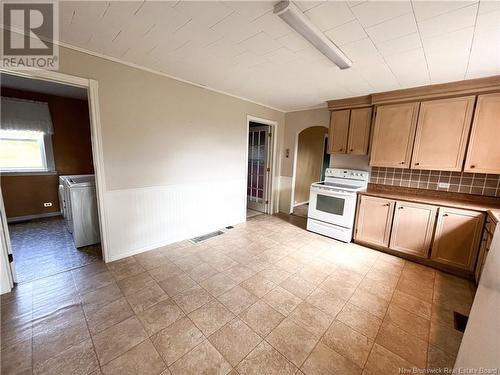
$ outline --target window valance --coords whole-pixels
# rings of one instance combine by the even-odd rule
[[[42,132],[45,134],[53,134],[53,127],[49,108],[47,103],[43,102],[21,99],[5,97],[1,97],[1,128],[4,130],[12,130],[33,131]]]

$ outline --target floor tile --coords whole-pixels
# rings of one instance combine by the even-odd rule
[[[137,314],[138,319],[141,321],[145,330],[148,334],[150,336],[163,329],[171,325],[178,320],[185,316],[181,309],[177,306],[173,300],[169,299],[161,302]]]
[[[401,374],[400,369],[407,369],[408,373],[412,373],[413,369],[417,369],[417,366],[407,361],[394,353],[375,343],[369,356],[365,368],[368,374]]]
[[[32,370],[32,341],[30,337],[29,339],[15,344],[6,348],[1,350],[1,374],[30,374]]]
[[[163,261],[162,263],[157,265],[154,268],[148,269],[148,272],[155,281],[160,282],[166,279],[168,279],[178,275],[184,274],[184,272],[178,267],[172,263]]]
[[[240,283],[246,280],[255,274],[256,272],[250,268],[241,265],[237,265],[235,266],[230,268],[224,271],[224,274],[231,278],[231,279],[237,283]]]
[[[159,267],[165,264],[173,264],[169,260],[166,253],[158,250],[152,250],[136,255],[135,258],[146,270],[151,270]]]
[[[395,285],[386,284],[374,281],[366,277],[360,282],[358,289],[368,292],[386,300],[390,301],[396,287]]]
[[[317,288],[312,294],[307,297],[306,301],[312,305],[318,308],[329,315],[333,318],[340,312],[346,301],[333,294],[327,292],[320,288]]]
[[[430,324],[430,321],[426,319],[398,307],[394,305],[390,305],[388,309],[385,321],[389,322],[397,326],[403,330],[425,341],[428,341]]]
[[[285,319],[266,337],[266,341],[281,353],[290,361],[298,367],[300,367],[319,340],[312,334],[289,319]]]
[[[446,352],[443,350],[432,345],[429,345],[427,359],[427,368],[431,369],[435,371],[435,373],[447,373],[451,373],[454,367],[456,356]]]
[[[302,302],[288,317],[295,323],[304,328],[318,338],[325,332],[332,322],[333,318],[312,305],[306,302]]]
[[[91,340],[88,339],[63,351],[58,355],[36,365],[33,372],[35,375],[50,374],[78,374],[85,375],[99,368],[99,364]]]
[[[110,272],[106,271],[107,272],[102,272],[86,279],[82,281],[75,280],[75,285],[78,290],[80,294],[86,294],[84,293],[92,292],[98,289],[113,283],[116,281]]]
[[[427,302],[432,303],[433,295],[433,288],[428,288],[423,285],[420,280],[414,280],[403,276],[399,280],[396,289],[401,291],[412,296]]]
[[[167,369],[165,363],[154,347],[150,340],[146,340],[141,343],[102,367],[102,371],[103,375],[141,374],[156,375],[160,374]]]
[[[201,282],[200,285],[204,288],[211,294],[216,297],[222,294],[238,284],[228,276],[223,273],[219,273]]]
[[[199,286],[196,285],[173,297],[173,299],[178,305],[185,313],[189,313],[202,306],[212,300],[213,298],[206,290]]]
[[[97,289],[86,294],[81,297],[81,301],[85,312],[97,310],[106,305],[124,296],[120,289],[118,287],[114,282],[108,285]]]
[[[234,315],[219,302],[214,300],[192,312],[188,316],[193,322],[207,337],[216,331],[234,318]]]
[[[132,257],[129,257],[124,259],[108,263],[107,262],[107,267],[116,280],[121,280],[144,272],[145,270],[143,266]]]
[[[113,359],[121,355],[147,338],[147,335],[138,319],[136,317],[132,317],[103,331],[93,337],[93,341],[100,364],[103,365],[109,362]]]
[[[173,324],[169,327],[162,330],[150,338],[153,344],[164,360],[169,366],[204,340],[204,337],[202,333],[188,318],[184,317]]]
[[[158,284],[154,284],[152,287],[148,287],[137,292],[133,294],[128,295],[126,298],[131,307],[136,314],[156,304],[169,298],[168,296]]]
[[[429,342],[432,345],[439,348],[452,355],[456,355],[460,346],[462,339],[463,333],[452,328],[447,326],[444,326],[433,321],[431,322]]]
[[[281,283],[283,281],[292,275],[291,274],[291,273],[275,266],[273,266],[265,269],[258,274],[277,284]]]
[[[431,315],[431,304],[403,292],[396,290],[394,293],[393,298],[391,304],[395,305],[410,312],[426,319],[430,319]]]
[[[316,289],[315,285],[310,283],[304,279],[295,275],[292,275],[279,284],[284,289],[290,292],[299,298],[304,299],[315,289]]]
[[[239,317],[247,324],[257,333],[262,337],[268,336],[267,335],[286,317],[261,300],[260,300],[253,305],[239,314]]]
[[[354,305],[347,303],[342,310],[337,316],[337,320],[342,322],[357,331],[371,339],[375,339],[381,324],[383,320],[376,316]]]
[[[200,282],[218,273],[218,271],[207,263],[202,263],[189,271],[188,273],[191,278],[197,282]]]
[[[413,363],[422,368],[426,366],[427,342],[409,334],[398,327],[392,324],[383,321],[375,342],[384,347],[411,363]]]
[[[361,368],[363,368],[367,359],[373,344],[372,340],[339,321],[335,321],[326,332],[321,341],[322,343],[348,359]]]
[[[94,335],[132,316],[133,312],[126,299],[123,297],[106,305],[97,310],[93,310],[86,313],[89,329],[92,335]]]
[[[128,295],[136,293],[144,289],[149,287],[153,287],[156,283],[154,279],[146,272],[144,272],[137,275],[133,276],[117,281],[119,287],[125,295]]]
[[[357,289],[354,293],[350,299],[349,302],[354,305],[371,313],[376,316],[380,318],[384,318],[388,305],[388,301],[375,295],[360,289]]]
[[[213,346],[206,340],[176,362],[170,367],[171,372],[173,375],[182,374],[190,375],[201,374],[212,374],[223,375],[227,374],[232,370],[231,366]]]
[[[241,283],[240,286],[246,289],[259,298],[263,297],[266,294],[278,285],[260,275],[255,275]]]
[[[209,340],[214,346],[232,366],[235,366],[259,344],[262,340],[262,338],[254,332],[240,319],[236,318],[231,322],[220,329],[210,336]]]
[[[175,275],[164,279],[159,282],[160,287],[170,296],[172,297],[196,285],[196,282],[190,278],[187,274],[183,273],[181,274]]]
[[[203,261],[202,259],[195,255],[188,255],[177,259],[172,260],[174,264],[181,269],[186,272],[194,268],[204,262]]]
[[[284,289],[278,286],[263,297],[262,300],[268,304],[276,310],[285,316],[291,313],[303,300]]]
[[[233,288],[225,293],[219,296],[217,299],[232,312],[236,315],[247,308],[258,300],[254,295],[242,287],[237,285]]]
[[[297,368],[278,352],[267,343],[268,342],[263,341],[244,359],[240,363],[236,368],[238,373],[242,375],[260,375],[264,374],[269,375],[291,375],[296,373]]]
[[[309,375],[332,374],[352,375],[361,374],[362,370],[353,363],[341,355],[337,353],[321,343],[318,344],[301,368],[304,374]]]

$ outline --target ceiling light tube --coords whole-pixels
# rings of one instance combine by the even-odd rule
[[[288,0],[286,1],[281,1],[274,6],[274,13],[282,19],[291,27],[300,34],[341,69],[346,69],[352,67],[352,61],[329,39],[325,36],[323,32],[316,27],[295,4]]]

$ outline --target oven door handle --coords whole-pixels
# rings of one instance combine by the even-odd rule
[[[312,188],[311,191],[315,193],[319,193],[330,196],[352,196],[355,194],[350,193],[346,193],[335,191],[330,191],[326,189],[322,189]]]

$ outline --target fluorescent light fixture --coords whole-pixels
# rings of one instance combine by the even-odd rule
[[[274,6],[274,13],[284,20],[287,24],[300,34],[341,69],[346,69],[352,67],[352,61],[329,39],[325,36],[323,32],[316,27],[295,4],[288,0],[286,1],[281,1]]]

